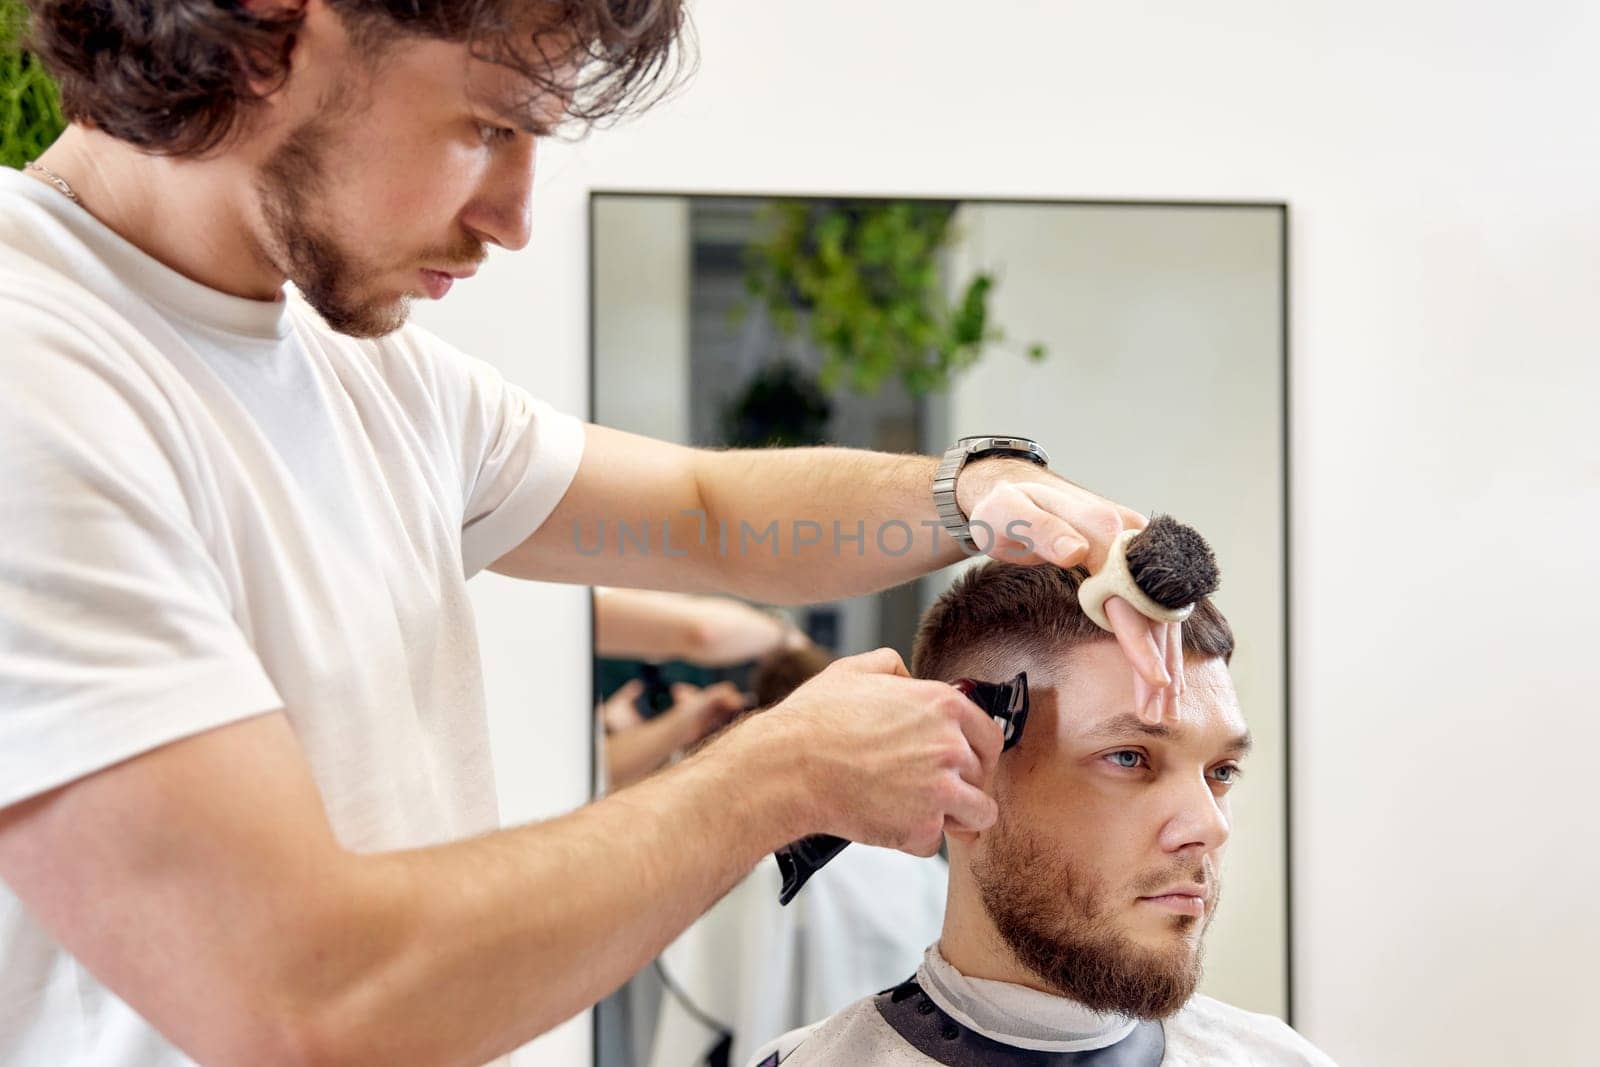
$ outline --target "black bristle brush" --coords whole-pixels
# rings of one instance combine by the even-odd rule
[[[1081,608],[1097,625],[1110,632],[1113,628],[1104,612],[1104,601],[1119,595],[1144,616],[1159,622],[1181,622],[1190,615],[1197,601],[1216,592],[1221,576],[1212,549],[1198,532],[1165,515],[1158,515],[1142,530],[1126,530],[1113,542],[1105,566],[1081,584],[1077,594]]]

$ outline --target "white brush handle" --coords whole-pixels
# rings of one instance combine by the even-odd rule
[[[1078,591],[1079,604],[1086,615],[1100,627],[1109,632],[1115,632],[1104,610],[1105,601],[1114,596],[1122,598],[1143,615],[1156,622],[1183,622],[1194,611],[1194,603],[1175,609],[1166,608],[1152,599],[1138,587],[1130,572],[1126,555],[1127,546],[1141,530],[1124,530],[1112,543],[1106,563],[1102,569],[1084,581]]]

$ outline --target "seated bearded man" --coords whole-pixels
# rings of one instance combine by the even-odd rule
[[[1204,934],[1218,902],[1220,864],[1230,831],[1229,795],[1251,742],[1229,673],[1234,637],[1217,607],[1203,599],[1182,628],[1186,662],[1178,714],[1153,725],[1136,714],[1131,674],[1115,640],[1083,614],[1076,594],[1084,572],[995,562],[969,570],[923,617],[913,653],[913,673],[921,678],[1003,680],[1027,671],[1032,705],[1021,741],[1000,759],[993,786],[1000,818],[988,832],[949,837],[950,878],[942,933],[911,980],[764,1046],[751,1066],[1050,1065],[1329,1064],[1329,1059],[1279,1020],[1197,995]]]

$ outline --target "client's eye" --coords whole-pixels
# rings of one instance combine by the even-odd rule
[[[1107,753],[1104,758],[1110,761],[1115,765],[1127,769],[1136,769],[1147,762],[1145,755],[1137,750],[1120,750],[1113,752]]]
[[[1242,776],[1242,768],[1235,764],[1225,764],[1212,769],[1211,773],[1213,780],[1222,785],[1229,786],[1236,784]]]

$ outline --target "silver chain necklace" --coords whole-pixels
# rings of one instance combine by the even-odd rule
[[[65,180],[53,171],[36,161],[31,161],[26,164],[26,168],[38,172],[47,181],[74,203],[80,203],[78,195]]]

